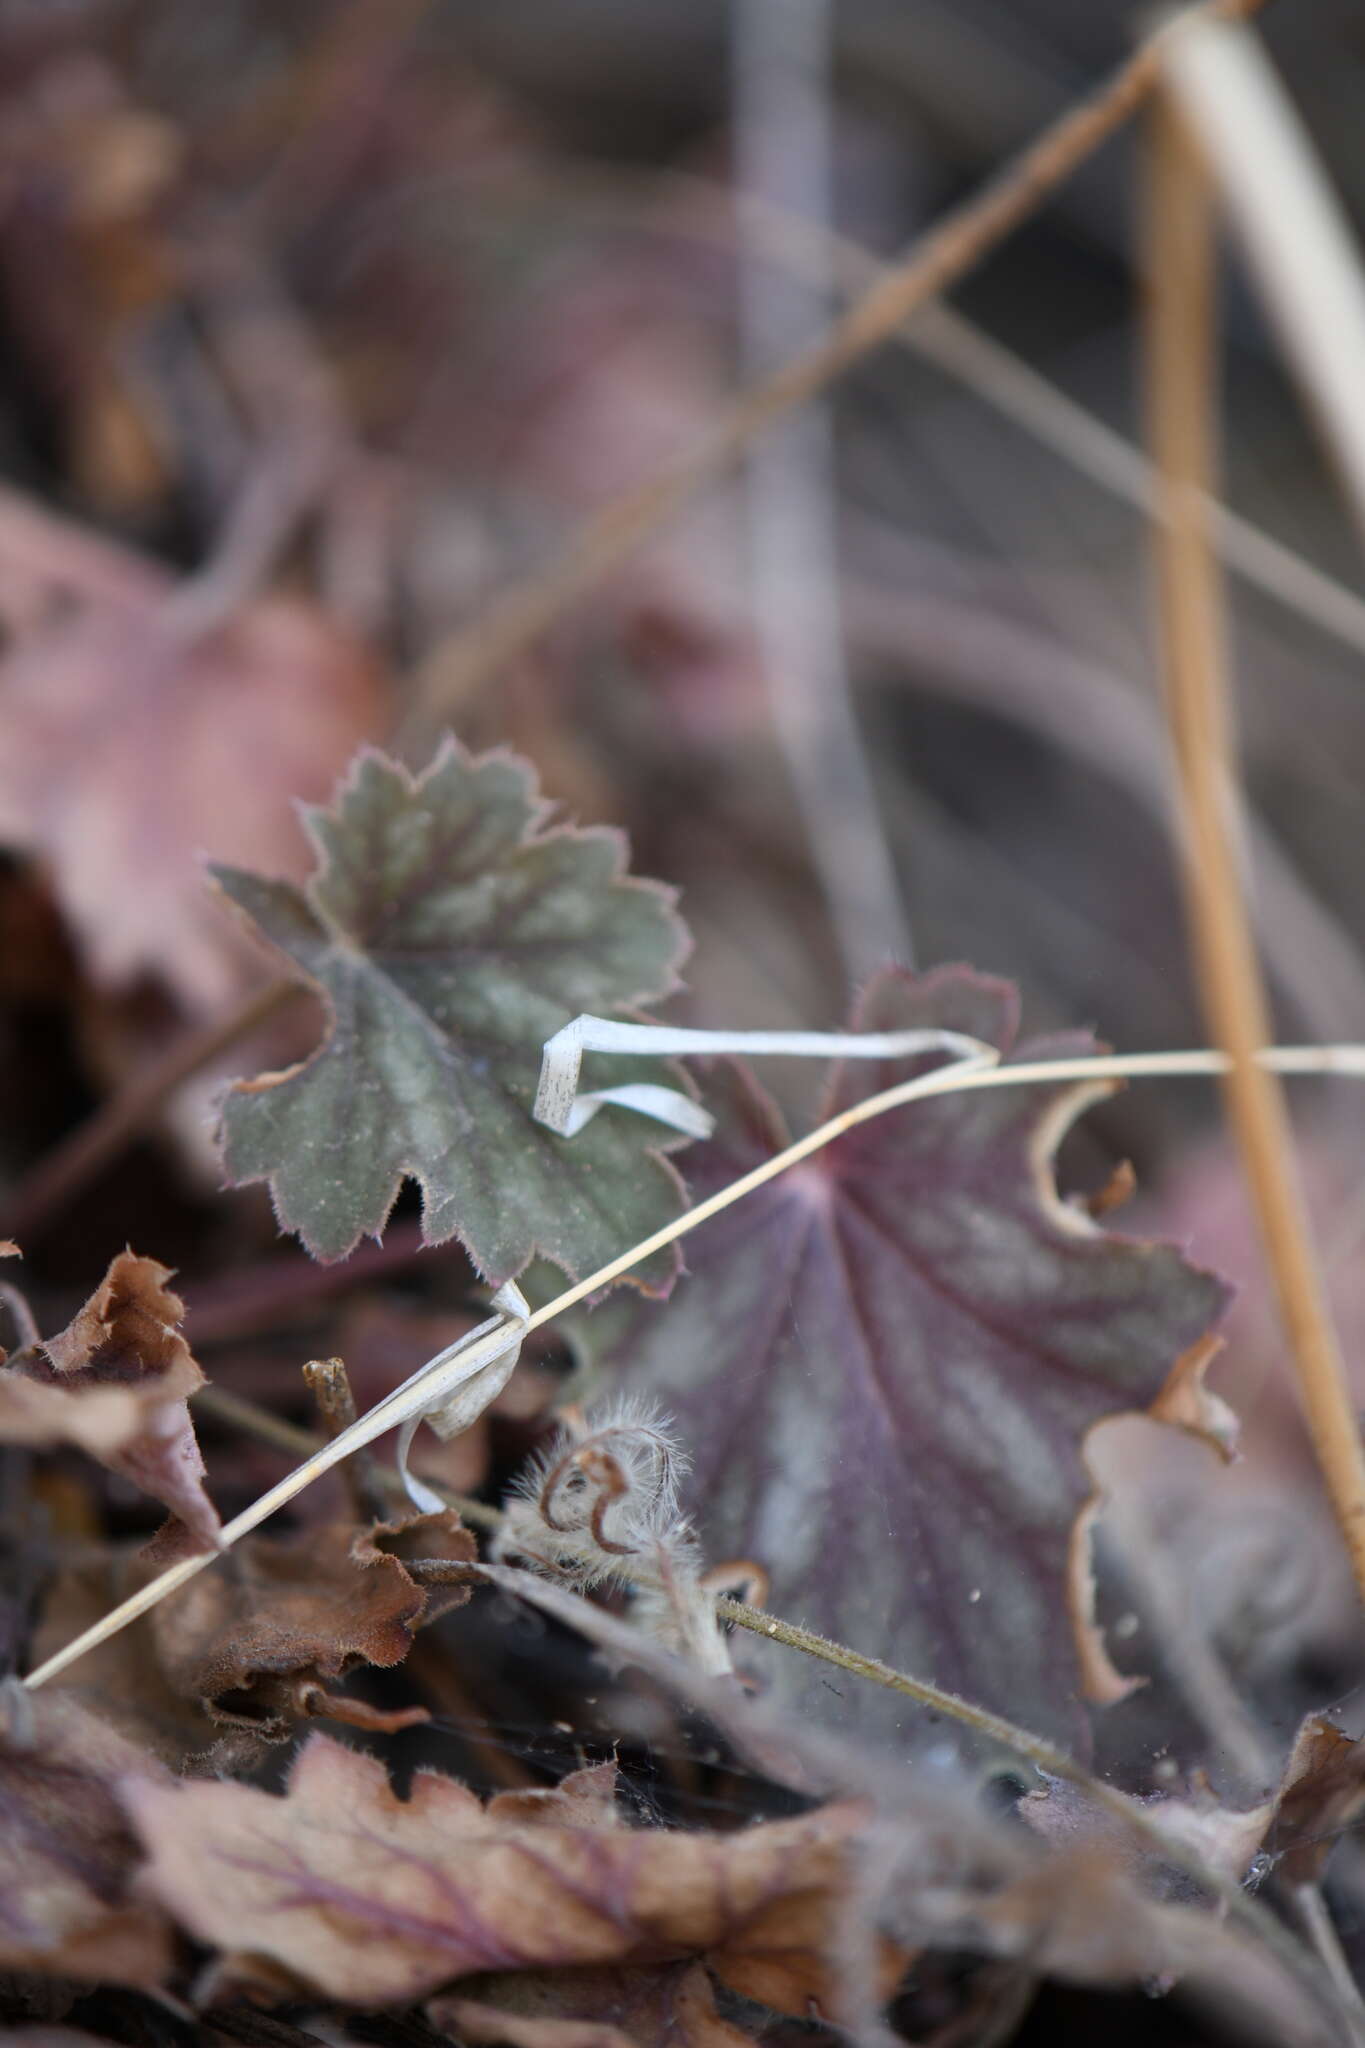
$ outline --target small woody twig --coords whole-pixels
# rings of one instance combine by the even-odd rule
[[[357,1409],[345,1361],[338,1357],[310,1360],[302,1368],[303,1376],[319,1412],[327,1439],[331,1441],[353,1426],[357,1419]],[[381,1519],[385,1511],[384,1496],[373,1454],[367,1449],[360,1449],[346,1464],[344,1475],[354,1510],[361,1519]]]

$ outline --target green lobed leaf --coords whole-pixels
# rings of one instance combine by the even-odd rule
[[[330,1017],[326,1039],[303,1066],[234,1085],[222,1107],[223,1158],[232,1184],[269,1181],[279,1220],[325,1261],[344,1257],[364,1233],[380,1233],[405,1175],[421,1183],[427,1240],[461,1239],[478,1269],[496,1283],[515,1275],[537,1251],[579,1278],[672,1218],[681,1207],[682,1183],[660,1153],[677,1142],[632,1114],[606,1112],[569,1142],[531,1120],[542,1041],[578,1013],[624,1010],[669,993],[689,941],[666,887],[626,877],[624,839],[611,828],[548,828],[529,765],[504,751],[472,757],[450,738],[419,777],[372,748],[360,752],[331,807],[303,811],[320,863],[305,889],[221,865],[211,871],[226,894],[322,993]],[[670,1250],[637,1274],[643,1285],[665,1291],[678,1265]],[[641,1061],[597,1062],[596,1083],[646,1078]]]
[[[1051,1165],[1059,1137],[1104,1084],[1066,1084],[966,1093],[915,1103],[861,1126],[703,1227],[688,1242],[689,1279],[664,1311],[611,1303],[586,1321],[586,1342],[627,1392],[653,1398],[673,1417],[694,1464],[685,1498],[709,1558],[751,1557],[770,1574],[773,1609],[1035,1727],[1077,1735],[1078,1657],[1069,1616],[1073,1525],[1092,1488],[1082,1452],[1087,1432],[1108,1414],[1152,1405],[1175,1376],[1191,1427],[1212,1425],[1216,1412],[1196,1386],[1199,1350],[1229,1291],[1171,1247],[1122,1237],[1057,1199]],[[878,978],[859,1007],[855,1029],[943,1025],[1010,1048],[1017,1006],[1011,988],[955,967],[918,978],[892,971]],[[720,1129],[689,1161],[697,1198],[730,1181],[787,1142],[774,1108],[739,1068],[716,1067],[706,1091]],[[841,1723],[886,1713],[915,1726],[915,1710],[862,1686],[835,1692],[786,1655],[771,1663],[774,1684],[801,1687],[807,1707]],[[836,1066],[827,1107],[831,1113],[933,1062]],[[1078,1034],[1025,1053],[1066,1055],[1095,1049]]]

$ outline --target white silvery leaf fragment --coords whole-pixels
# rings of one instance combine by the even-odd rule
[[[996,1064],[998,1050],[965,1034],[936,1028],[883,1032],[720,1031],[624,1022],[583,1014],[546,1040],[533,1112],[536,1120],[566,1137],[574,1136],[606,1105],[627,1107],[695,1137],[709,1137],[715,1124],[709,1114],[682,1092],[649,1083],[578,1093],[582,1057],[586,1051],[669,1058],[687,1054],[885,1059],[904,1058],[938,1051],[975,1064]]]
[[[521,1344],[530,1310],[519,1288],[512,1281],[499,1288],[490,1301],[496,1313],[431,1359],[396,1390],[419,1389],[425,1379],[432,1383],[428,1403],[408,1413],[399,1437],[396,1458],[398,1472],[410,1499],[423,1513],[441,1512],[447,1504],[409,1470],[408,1459],[417,1428],[425,1421],[442,1440],[448,1441],[468,1428],[502,1391],[519,1359]],[[504,1342],[490,1351],[482,1341],[504,1331]],[[461,1358],[476,1350],[478,1354],[467,1358],[467,1371],[459,1373]]]
[[[658,1084],[645,1083],[625,1085],[578,1094],[572,1100],[562,1135],[572,1138],[604,1107],[609,1104],[633,1109],[691,1137],[705,1139],[713,1133],[714,1119],[702,1106],[680,1092]]]

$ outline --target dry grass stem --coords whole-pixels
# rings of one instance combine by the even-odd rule
[[[920,354],[1104,489],[1152,517],[1161,517],[1161,496],[1153,467],[1139,449],[997,341],[947,306],[927,306],[906,330],[906,341]],[[1365,653],[1365,600],[1211,494],[1205,499],[1211,537],[1223,561],[1246,581],[1350,647]]]
[[[1318,1460],[1350,1554],[1358,1586],[1365,1598],[1365,1463],[1351,1395],[1310,1237],[1283,1092],[1258,1057],[1272,1034],[1241,874],[1235,757],[1230,728],[1220,576],[1209,538],[1206,498],[1215,472],[1213,196],[1210,178],[1175,103],[1162,97],[1153,111],[1148,159],[1146,337],[1152,446],[1166,497],[1165,517],[1155,524],[1162,660],[1168,715],[1177,768],[1182,868],[1197,976],[1211,1034],[1227,1057],[1225,1094]]]
[[[1324,435],[1327,450],[1344,482],[1359,527],[1365,536],[1365,412],[1360,403],[1361,364],[1365,361],[1365,274],[1349,224],[1304,128],[1257,37],[1246,27],[1210,16],[1185,20],[1162,43],[1163,73],[1211,168],[1269,312]]]

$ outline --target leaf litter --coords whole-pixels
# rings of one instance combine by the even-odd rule
[[[1126,1704],[1085,1608],[1086,1431],[1130,1404],[1231,1441],[1202,1384],[1216,1288],[1167,1249],[1143,1262],[1054,1198],[1056,1127],[1081,1100],[1055,1078],[1029,1093],[947,1097],[846,1133],[715,1221],[669,1307],[603,1306],[528,1396],[487,1408],[444,1469],[508,1514],[470,1598],[471,1538],[447,1512],[384,1528],[317,1495],[72,1667],[70,1683],[6,1694],[0,1747],[0,2022],[38,2047],[218,2039],[724,2048],[743,2040],[1003,2040],[1044,1974],[1163,1991],[1179,1976],[1180,2010],[1132,2001],[1075,2013],[1052,1990],[1029,2036],[1204,2037],[1201,1984],[1217,1989],[1209,2033],[1280,2042],[1349,2038],[1351,2021],[1312,1975],[1305,1896],[1357,1948],[1350,1848],[1328,1860],[1359,1820],[1359,1745],[1317,1716],[1303,1727],[1280,1781],[1220,1792],[1226,1761],[1215,1715],[1191,1733],[1144,1641],[1153,1682]],[[238,1184],[270,1184],[307,1243],[343,1253],[419,1183],[442,1251],[411,1259],[412,1224],[334,1273],[334,1296],[409,1320],[363,1407],[434,1353],[455,1429],[512,1368],[450,1342],[478,1319],[461,1242],[495,1287],[538,1249],[573,1275],[625,1253],[685,1198],[633,1111],[664,1106],[705,1149],[679,1155],[701,1194],[780,1136],[763,1097],[729,1068],[700,1074],[705,1102],[635,1008],[665,1000],[682,928],[654,894],[650,922],[618,841],[550,826],[529,772],[501,755],[459,757],[469,809],[507,833],[394,913],[398,944],[367,921],[376,856],[357,793],[368,774],[401,851],[435,809],[426,777],[359,765],[331,814],[314,812],[313,880],[291,802],[322,802],[362,740],[416,725],[473,646],[489,576],[702,444],[725,404],[729,196],[629,145],[629,180],[583,178],[532,104],[543,91],[578,132],[574,65],[526,93],[520,28],[499,29],[497,64],[445,33],[437,9],[227,10],[216,41],[177,25],[174,10],[27,10],[0,33],[8,448],[66,515],[0,497],[0,830],[4,881],[2,1180],[18,1175],[186,1013],[213,1029],[260,968],[250,932],[198,884],[205,849],[277,912],[292,971],[331,1004],[331,1038],[293,1073],[228,1100],[244,1145]],[[947,692],[981,697],[1051,749],[1042,709],[1068,664],[1088,692],[1092,656],[1067,645],[1071,591],[1107,572],[1054,531],[1079,575],[1028,586],[1057,478],[986,458],[966,407],[943,416],[952,512],[902,463],[914,537],[886,514],[842,520],[850,628],[867,662],[913,686],[875,714],[888,745],[877,779],[929,959],[962,949],[1024,967],[1041,1015],[1107,1020],[1133,1045],[1180,1043],[1189,1031],[1155,845],[1102,796],[1078,861],[1070,831],[1090,793],[1002,766]],[[65,1201],[31,1260],[36,1326],[1,1377],[0,1643],[18,1670],[63,1644],[274,1478],[271,1426],[296,1456],[304,1348],[347,1351],[330,1295],[260,1291],[267,1204],[210,1200],[186,1169],[142,1148]],[[687,1027],[733,1017],[792,1050],[792,1030],[838,1015],[836,947],[772,772],[768,681],[754,657],[734,505],[722,491],[483,680],[445,701],[470,746],[519,740],[567,817],[628,822],[644,870],[687,884],[701,942]],[[1087,1724],[1144,1825],[1064,1776],[1042,1798],[994,1783],[921,1703],[889,1743],[866,1740],[866,1702],[881,1696],[829,1662],[800,1712],[756,1630],[811,1618],[1085,1744]],[[1250,1588],[1211,1619],[1190,1601],[1271,1756],[1309,1701],[1359,1714],[1358,1616],[1264,1618],[1293,1530],[1231,1535],[1215,1466],[1199,1457],[1205,1573]],[[1356,989],[1333,952],[1333,917],[1295,881],[1266,945],[1306,1016]],[[213,1360],[225,1392],[269,1412],[195,1408],[170,1268],[234,1298],[236,1347]],[[533,1124],[539,1041],[604,1010],[576,1114],[596,1112],[570,1141]],[[1315,640],[1304,678],[1316,714],[1251,705],[1247,733],[1325,732],[1344,788],[1354,757]],[[669,28],[622,54],[633,122],[679,105]],[[586,971],[540,983],[514,880],[538,863],[539,906]],[[359,2013],[338,1994],[347,1970],[454,1972]],[[840,471],[886,461],[881,406],[839,408]],[[768,1621],[716,1599],[705,1565],[782,1582]],[[910,582],[895,636],[863,632],[879,557]],[[884,192],[864,113],[834,92],[867,203]],[[1327,877],[1337,793],[1322,779],[1312,845],[1290,832],[1315,881]],[[66,951],[36,974],[13,893],[39,907]],[[1056,643],[1021,668],[1012,618],[1057,611]],[[208,560],[190,580],[78,522],[85,511],[178,562]],[[443,985],[413,990],[409,941],[430,916]],[[129,1240],[160,1251],[77,1307],[103,1264]],[[1130,782],[1122,720],[1095,727],[1097,766]],[[1303,809],[1287,745],[1257,802]],[[1134,1097],[1116,1149],[1164,1158]],[[916,438],[930,410],[901,370],[891,409]],[[890,1052],[832,1101],[909,1072]],[[957,1019],[1004,1051],[1003,1007]],[[1018,502],[1023,561],[989,560]],[[417,1941],[374,1915],[429,1904]],[[932,771],[945,750],[970,766],[970,792]],[[662,1295],[680,1267],[671,1250],[643,1274]],[[617,1390],[667,1379],[665,1409]],[[1179,1521],[1154,1467],[1145,1506]],[[142,1846],[123,1801],[161,1816]]]
[[[210,1013],[238,995],[251,978],[252,956],[201,886],[200,856],[251,861],[290,875],[302,867],[293,800],[321,796],[380,717],[381,688],[374,664],[354,638],[314,606],[285,596],[265,598],[207,633],[186,635],[174,619],[175,582],[149,563],[109,546],[96,571],[57,528],[45,543],[53,565],[0,600],[10,638],[0,658],[6,741],[0,749],[0,838],[41,857],[97,980],[124,989],[148,972],[158,975],[192,1014]]]
[[[131,1633],[106,1644],[75,1698],[96,1699],[137,1743],[118,1786],[147,1856],[135,1894],[218,1954],[200,1998],[322,1996],[345,2005],[411,2002],[459,1987],[432,2015],[460,2028],[568,2048],[586,2039],[645,2042],[660,2024],[702,2044],[747,2037],[731,2015],[749,2008],[869,2023],[922,1951],[969,1950],[1094,1983],[1213,1974],[1222,1995],[1247,1966],[1244,1934],[1221,1930],[1202,1902],[1168,1901],[1124,1845],[1083,1828],[1079,1841],[1028,1850],[981,1815],[971,1857],[959,1828],[949,1868],[905,1869],[906,1840],[856,1797],[729,1833],[627,1824],[591,1770],[565,1786],[480,1799],[444,1774],[421,1768],[400,1799],[380,1761],[314,1736],[297,1756],[283,1797],[229,1779],[172,1782],[145,1760],[164,1754],[183,1772],[242,1772],[260,1745],[318,1714],[379,1736],[422,1725],[423,1705],[376,1705],[337,1689],[352,1671],[391,1669],[406,1658],[417,1628],[466,1604],[473,1543],[449,1514],[393,1527],[323,1526],[283,1545],[256,1537],[222,1570],[176,1591]],[[1005,1404],[1010,1362],[1057,1360],[1065,1383],[1026,1418],[976,1401],[973,1425],[999,1457],[994,1529],[1025,1519],[998,1484],[1023,1470],[1039,1555],[1056,1578],[993,1657],[1013,1659],[1011,1710],[1030,1683],[1042,1726],[1069,1702],[1077,1668],[1056,1649],[1043,1687],[1026,1625],[1066,1585],[1067,1531],[1084,1499],[1083,1434],[1125,1401],[1160,1397],[1192,1427],[1221,1426],[1197,1382],[1225,1290],[1170,1249],[1120,1239],[1057,1198],[1049,1176],[1057,1137],[1094,1089],[1036,1086],[924,1102],[840,1138],[775,1190],[797,1198],[784,1249],[754,1251],[740,1210],[716,1266],[700,1231],[693,1272],[654,1326],[611,1304],[593,1319],[620,1351],[623,1313],[635,1323],[636,1384],[649,1385],[665,1325],[681,1326],[702,1286],[719,1320],[687,1344],[728,1381],[792,1340],[781,1319],[823,1336],[846,1393],[859,1379],[839,1348],[849,1330],[880,1329],[879,1352],[909,1381],[918,1332],[969,1381],[973,1361],[995,1375],[992,1402]],[[562,1541],[555,1560],[574,1584],[625,1578],[637,1608],[657,1550],[655,1640],[696,1654],[678,1620],[680,1586],[701,1583],[693,1536],[675,1506],[684,1451],[707,1457],[721,1431],[732,1456],[765,1454],[766,1394],[760,1385],[742,1422],[724,1407],[719,1381],[698,1381],[691,1410],[684,1388],[665,1387],[676,1426],[652,1421],[639,1407],[575,1424],[522,1486],[521,1503]],[[887,974],[866,995],[854,1029],[929,1032],[938,1058],[948,1031],[1012,1054],[1013,1006],[1006,986],[954,969],[923,979]],[[154,1301],[161,1345],[184,1349],[166,1270],[127,1253],[53,1350],[72,1373],[110,1364],[112,1336]],[[696,1156],[702,1189],[782,1137],[770,1109],[742,1072],[722,1066],[707,1075],[720,1135]],[[847,1557],[802,1551],[787,1534],[788,1552],[750,1545],[807,1612]],[[727,1524],[724,1469],[690,1497],[707,1540],[773,1528],[760,1466],[750,1522]],[[1355,1771],[1331,1743],[1299,1777],[1325,1781],[1302,1826],[1355,1811]],[[939,1412],[949,1374],[909,1434],[941,1475],[966,1428]],[[888,1060],[834,1070],[828,1101],[837,1110],[906,1070]],[[813,1518],[843,1543],[857,1523],[803,1466]],[[754,1272],[766,1277],[778,1318],[764,1349],[752,1335]],[[791,1287],[828,1289],[839,1233],[851,1292],[835,1306]],[[171,1525],[136,1568],[144,1573],[185,1542]],[[484,1404],[451,1382],[460,1427]],[[1000,1662],[968,1671],[988,1704]],[[826,1411],[811,1433],[848,1458]],[[897,1631],[925,1627],[912,1602],[893,1611]],[[513,1509],[507,1541],[537,1560]],[[529,1121],[537,1061],[529,1058],[521,1114]],[[456,1380],[473,1331],[447,1349]],[[781,1736],[758,1750],[783,1776]],[[856,1446],[865,1475],[874,1470],[869,1431]],[[786,1376],[809,1407],[810,1375]],[[879,1455],[904,1458],[904,1445],[881,1437]],[[603,1567],[581,1564],[588,1538]]]
[[[112,1261],[103,1282],[67,1328],[47,1341],[30,1343],[9,1359],[0,1354],[0,1441],[22,1444],[73,1443],[164,1504],[200,1549],[215,1549],[222,1525],[204,1487],[205,1472],[187,1402],[206,1380],[179,1329],[185,1305],[166,1285],[172,1273],[158,1262],[126,1251]]]

